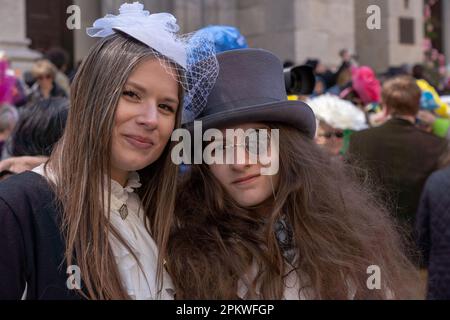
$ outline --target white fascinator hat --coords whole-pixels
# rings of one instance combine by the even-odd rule
[[[356,131],[362,130],[368,128],[364,112],[350,102],[333,95],[328,94],[324,94],[306,101],[313,111],[317,119],[325,122],[333,128],[344,130],[348,129]]]
[[[192,34],[180,35],[176,18],[171,13],[158,13],[152,14],[144,9],[144,5],[138,2],[131,3],[125,3],[120,6],[118,15],[108,14],[104,17],[96,20],[92,27],[87,28],[87,34],[91,37],[106,37],[118,32],[124,33],[153,49],[157,57],[161,62],[163,66],[182,86],[184,90],[183,123],[191,121],[203,110],[209,93],[213,87],[219,72],[219,66],[215,54],[215,49],[213,39]]]

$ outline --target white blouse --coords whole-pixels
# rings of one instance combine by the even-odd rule
[[[301,288],[300,280],[296,271],[292,269],[284,278],[285,287],[283,296],[283,300],[308,300],[312,295],[312,290],[308,287]],[[246,283],[252,282],[256,278],[257,272],[257,265],[253,263],[251,272],[240,280],[239,279],[238,286],[238,296],[242,299],[247,299],[248,289]],[[255,293],[259,296],[260,295],[259,288],[257,288]]]
[[[287,267],[289,271],[284,278],[285,287],[283,296],[282,300],[305,300],[316,299],[314,296],[314,291],[311,286],[303,285],[310,282],[308,276],[304,273],[300,271],[300,278],[296,271],[292,267],[288,266]],[[247,299],[248,289],[246,284],[251,280],[256,278],[257,272],[257,268],[256,264],[253,264],[251,272],[247,276],[242,278],[238,283],[238,296],[242,299]],[[348,298],[350,300],[355,300],[356,291],[355,286],[348,281],[347,285],[349,289]],[[388,290],[388,299],[391,299],[393,297],[392,293]],[[256,289],[256,293],[259,297],[260,294],[258,286]]]
[[[122,283],[131,299],[142,300],[158,299],[169,300],[174,299],[175,290],[171,279],[166,270],[163,270],[163,280],[162,289],[159,293],[156,280],[158,249],[154,240],[145,227],[143,210],[141,209],[142,204],[138,195],[133,191],[141,186],[137,172],[132,172],[129,176],[126,187],[122,187],[118,182],[111,180],[111,189],[110,222],[134,252],[139,261],[139,264],[131,253],[115,236],[111,234],[109,240],[118,268],[121,277]],[[44,171],[44,165],[42,165],[32,170],[50,179],[53,178],[51,174],[46,175]],[[129,213],[123,220],[118,210],[125,204]]]

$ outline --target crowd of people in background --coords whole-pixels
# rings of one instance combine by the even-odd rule
[[[1,159],[6,159],[12,156],[23,156],[50,155],[51,147],[59,138],[62,134],[69,104],[70,90],[70,83],[75,71],[68,69],[69,61],[69,56],[65,50],[58,48],[53,48],[45,52],[42,58],[34,62],[30,70],[25,70],[22,75],[16,76],[15,72],[10,68],[8,59],[4,54],[0,54],[0,151]]]
[[[316,143],[328,151],[332,160],[350,163],[361,180],[369,181],[378,199],[386,205],[407,238],[416,245],[409,253],[410,260],[419,268],[428,269],[428,299],[450,298],[450,168],[449,144],[450,134],[450,107],[441,99],[438,91],[428,82],[422,65],[418,64],[409,69],[403,68],[377,75],[370,67],[358,65],[357,56],[344,49],[339,52],[341,62],[335,70],[328,69],[318,58],[308,59],[304,64],[312,67],[315,78],[315,85],[312,94],[308,96],[299,95],[291,98],[305,101],[314,111],[317,123]],[[64,50],[54,48],[45,53],[42,59],[36,61],[31,69],[17,78],[11,70],[6,56],[0,57],[0,160],[1,180],[21,171],[32,168],[35,163],[40,163],[39,157],[49,157],[54,145],[63,134],[70,103],[70,84],[75,72],[69,69],[69,56]],[[285,67],[294,66],[293,62],[285,62]],[[16,162],[15,157],[22,157],[22,162]]]
[[[317,119],[318,127],[316,142],[329,152],[330,156],[352,165],[362,180],[371,184],[374,191],[396,220],[405,237],[413,246],[408,255],[417,267],[427,271],[427,297],[431,299],[450,299],[449,281],[450,269],[450,228],[447,224],[450,220],[450,196],[448,187],[450,182],[449,132],[450,122],[450,109],[448,104],[442,99],[438,91],[427,79],[423,65],[417,64],[411,67],[391,68],[385,73],[377,75],[369,66],[359,66],[356,60],[345,50],[341,50],[342,63],[335,73],[326,69],[318,59],[308,59],[305,63],[313,68],[316,81],[314,91],[310,97],[297,96],[293,98],[304,100],[313,108]]]

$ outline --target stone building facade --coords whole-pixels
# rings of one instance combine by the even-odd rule
[[[209,24],[224,24],[237,26],[246,38],[250,46],[263,48],[273,51],[282,59],[302,63],[308,58],[320,58],[326,65],[335,66],[339,63],[338,51],[344,47],[357,54],[361,63],[370,65],[377,71],[382,71],[391,66],[416,63],[422,61],[423,21],[423,0],[234,0],[139,0],[152,12],[169,11],[176,16],[183,32],[190,32]],[[40,29],[40,22],[31,21],[32,16],[30,1],[37,1],[48,6],[62,0],[2,0],[2,8],[0,15],[0,50],[6,50],[11,59],[18,68],[36,57],[36,52],[29,49],[39,47],[37,42],[58,29],[54,27],[39,38],[35,31]],[[85,28],[92,24],[93,20],[109,12],[116,12],[123,0],[63,0],[81,7],[81,29],[58,34],[54,39],[63,38],[51,44],[65,47],[72,54],[74,64],[81,60],[95,40],[86,36]],[[443,34],[443,47],[448,61],[450,61],[450,1],[444,1],[442,8]],[[366,9],[371,5],[375,5],[379,8],[380,28],[372,30],[367,27],[367,21],[371,15]],[[62,9],[55,13],[66,17],[70,16]],[[55,17],[47,16],[51,21],[55,21]],[[65,24],[61,23],[59,28],[65,28]],[[30,31],[30,25],[35,26]]]

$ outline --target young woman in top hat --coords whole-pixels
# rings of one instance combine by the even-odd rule
[[[189,43],[177,36],[178,27],[175,18],[169,14],[150,14],[138,3],[121,5],[119,16],[110,15],[96,21],[93,28],[88,29],[88,35],[104,38],[95,44],[82,64],[73,83],[70,109],[64,134],[54,150],[48,163],[33,170],[10,177],[0,184],[0,299],[139,299],[172,298],[169,278],[163,268],[163,259],[174,207],[177,168],[170,160],[170,137],[173,129],[180,124],[183,101],[200,102],[217,76],[217,64],[212,43],[202,42],[201,51],[195,51],[195,43],[200,44],[200,39]],[[192,91],[198,85],[202,86],[204,93]],[[203,71],[203,79],[196,77],[199,68]],[[196,54],[193,60],[190,55],[194,50]]]
[[[225,129],[262,130],[279,129],[279,154],[270,150],[271,161],[279,160],[279,172],[273,175],[262,175],[261,170],[264,166],[260,163],[252,164],[249,160],[252,142],[251,138],[240,144],[214,140],[215,152],[245,147],[243,164],[194,164],[184,180],[177,196],[176,220],[169,241],[167,267],[175,284],[176,298],[181,299],[352,299],[418,298],[417,272],[406,257],[402,241],[385,209],[379,205],[364,186],[357,184],[346,167],[332,160],[314,143],[315,117],[310,108],[300,101],[286,101],[281,62],[272,54],[264,50],[242,49],[218,54],[220,73],[205,108],[197,120],[202,122],[202,129],[218,128],[225,133]],[[192,131],[193,122],[185,126]]]

